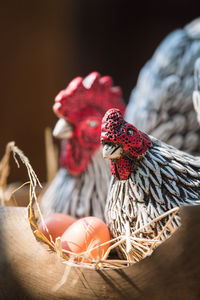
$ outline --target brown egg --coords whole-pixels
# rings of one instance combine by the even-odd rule
[[[59,213],[54,213],[44,218],[45,224],[46,224],[50,234],[51,234],[53,240],[54,242],[57,237],[61,237],[62,235],[69,226],[77,220],[73,217],[72,216]],[[38,226],[39,230],[50,240],[48,232],[44,229],[42,223],[40,222]]]
[[[64,233],[61,238],[62,244],[62,248],[64,249],[78,254],[97,246],[110,240],[110,234],[108,229],[106,225],[102,220],[95,217],[87,217],[80,219],[71,225]],[[88,255],[91,258],[82,258],[78,259],[79,261],[90,262],[92,258],[97,259],[102,258],[106,251],[110,245],[110,242],[107,245],[101,246],[94,250],[90,251]]]

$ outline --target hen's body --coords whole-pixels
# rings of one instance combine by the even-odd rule
[[[95,153],[92,157],[90,162],[86,170],[80,174],[76,176],[72,175],[65,167],[61,167],[53,180],[50,185],[45,194],[45,202],[43,198],[42,209],[46,215],[56,212],[67,214],[80,218],[86,216],[96,215],[96,217],[103,218],[104,214],[105,204],[108,189],[111,176],[110,169],[108,162],[103,159],[102,155],[102,151],[101,146]]]
[[[137,83],[131,95],[126,111],[125,118],[128,122],[132,123],[139,129],[155,137],[184,151],[194,154],[199,153],[200,145],[200,130],[196,118],[192,103],[192,93],[194,89],[194,79],[193,77],[195,60],[200,56],[200,17],[182,29],[176,30],[168,35],[157,48],[153,56],[145,65],[140,72]]]
[[[111,159],[112,171],[113,175],[110,188],[108,195],[105,214],[107,223],[114,237],[118,236],[122,234],[126,234],[126,223],[128,222],[131,232],[145,225],[165,212],[175,207],[182,205],[200,204],[200,157],[195,157],[179,150],[139,131],[132,125],[127,123],[122,119],[119,111],[114,109],[107,112],[103,120],[102,131],[102,141],[105,147],[107,144],[112,150],[109,155],[109,149],[104,151],[104,156]],[[168,220],[167,216],[164,220],[157,222],[152,229],[156,235]],[[178,216],[173,219],[172,225],[175,229],[179,224]],[[121,160],[127,160],[127,164],[121,172]],[[121,146],[121,152],[113,158],[114,153],[118,150]],[[147,146],[144,146],[144,141],[148,141]],[[143,151],[141,155],[139,153]]]

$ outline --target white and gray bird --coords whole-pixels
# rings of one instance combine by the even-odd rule
[[[107,199],[105,214],[107,224],[113,237],[117,237],[122,235],[126,235],[126,224],[128,223],[131,233],[152,221],[173,208],[183,205],[200,204],[200,157],[195,157],[142,132],[131,124],[126,122],[118,109],[110,109],[105,115],[102,122],[102,130],[101,139],[103,146],[103,157],[111,160],[111,167],[112,177]],[[152,230],[155,236],[162,230],[169,218],[166,218],[156,222]],[[179,216],[176,216],[171,223],[175,230],[180,224]],[[121,248],[122,253],[125,257],[125,247],[122,243]]]

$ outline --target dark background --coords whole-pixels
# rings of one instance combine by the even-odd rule
[[[184,25],[200,15],[200,0],[139,1],[113,0],[30,0],[28,1],[1,1],[0,6],[0,32],[1,36],[0,53],[0,93],[1,97],[0,104],[0,156],[2,156],[7,142],[14,140],[29,158],[32,165],[42,182],[46,179],[44,140],[44,130],[46,126],[53,127],[57,120],[52,111],[52,104],[57,93],[62,89],[76,76],[85,76],[92,71],[97,70],[103,75],[111,75],[116,85],[120,85],[123,90],[124,98],[127,102],[131,91],[136,83],[139,71],[144,64],[152,55],[158,45],[169,32]],[[10,181],[17,180],[26,181],[26,172],[23,166],[18,172],[16,167],[12,167]]]

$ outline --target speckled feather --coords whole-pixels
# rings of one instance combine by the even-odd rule
[[[43,198],[41,205],[42,211],[47,215],[56,212],[67,214],[79,218],[94,215],[102,219],[104,218],[104,214],[105,204],[111,176],[109,168],[109,162],[104,160],[102,156],[102,151],[101,147],[93,155],[89,164],[86,170],[80,174],[76,176],[69,173],[66,168],[62,167],[60,168],[55,177],[47,189]]]

